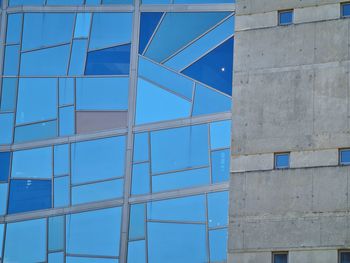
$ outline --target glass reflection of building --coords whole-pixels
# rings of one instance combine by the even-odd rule
[[[233,0],[166,0],[146,0],[141,4],[136,0],[88,0],[3,0],[1,23],[2,53],[3,57],[0,114],[0,254],[3,262],[96,263],[226,262],[228,211],[228,189],[231,135],[231,100],[233,61],[234,9]]]

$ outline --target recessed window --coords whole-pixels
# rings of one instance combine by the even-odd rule
[[[271,263],[288,263],[288,252],[275,252],[277,253],[273,253],[273,262]]]
[[[341,251],[339,254],[340,259],[339,262],[340,263],[350,263],[350,251]]]
[[[342,17],[350,17],[350,2],[346,2],[348,3],[342,3],[341,6],[341,13]]]
[[[290,160],[289,162],[290,157],[290,153],[276,153],[275,156],[275,169],[284,169],[289,168],[290,164]]]
[[[281,25],[289,25],[293,23],[293,10],[285,10],[283,11],[279,11],[279,17],[278,15],[279,22],[278,20],[280,26]]]
[[[341,149],[339,152],[340,160],[340,164],[343,165],[350,165],[350,149]]]

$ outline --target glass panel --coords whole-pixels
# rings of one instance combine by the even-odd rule
[[[45,122],[28,125],[16,127],[15,130],[15,143],[25,142],[30,141],[40,140],[52,138],[57,136],[57,121],[55,120],[53,121]]]
[[[19,44],[20,42],[22,30],[22,14],[9,14],[8,17],[8,21],[6,38],[6,42],[7,44],[11,43],[15,44]]]
[[[76,83],[77,102],[77,110],[128,110],[128,88],[129,82],[128,78],[78,78]]]
[[[8,113],[10,114],[0,114],[0,144],[8,144],[12,143],[12,132],[14,121],[14,114],[12,113]]]
[[[227,260],[227,229],[219,229],[217,230],[213,230],[209,231],[210,254],[210,258],[211,262],[223,262]]]
[[[288,261],[288,254],[274,254],[273,257],[274,257],[273,262],[276,263],[287,263]]]
[[[214,122],[210,124],[210,133],[211,149],[229,148],[231,144],[231,121],[223,121],[219,122]]]
[[[89,50],[95,49],[99,49],[114,46],[131,42],[132,22],[132,13],[95,13],[93,17],[92,28],[91,32]]]
[[[59,81],[59,102],[60,106],[74,104],[74,79],[72,78],[60,78]]]
[[[39,148],[26,150],[18,151],[13,152],[12,169],[11,177],[14,178],[51,178],[53,170],[52,167],[52,147],[46,147],[44,148]]]
[[[54,146],[54,174],[55,176],[60,175],[65,175],[69,174],[69,145],[67,144],[63,144],[65,145],[58,145]]]
[[[227,226],[228,222],[228,192],[217,192],[219,193],[214,193],[208,194],[208,221],[209,227],[214,227]]]
[[[2,256],[3,249],[3,245],[4,233],[4,229],[5,225],[4,224],[0,224],[0,253]]]
[[[23,36],[22,45],[22,51],[51,46],[71,42],[73,27],[74,19],[75,15],[68,13],[25,13],[24,20]],[[52,62],[57,60],[49,60]]]
[[[72,144],[71,148],[72,164],[72,183],[76,184],[112,178],[115,177],[120,177],[124,175],[125,146],[125,139],[124,135],[119,137],[115,137],[91,141],[81,142]]]
[[[88,255],[119,256],[120,233],[121,217],[121,208],[117,207],[118,208],[113,208],[87,212],[83,213],[68,215],[66,217],[66,222],[67,226],[66,233],[66,249],[67,253],[75,254]]]
[[[13,75],[17,76],[18,75],[19,63],[19,51],[20,53],[19,47],[18,45],[14,45],[12,46],[6,46],[5,51],[4,71],[4,75]]]
[[[158,192],[171,190],[185,188],[194,187],[202,185],[210,184],[210,172],[209,168],[200,169],[190,170],[173,173],[152,176],[152,192]]]
[[[49,251],[62,250],[64,249],[64,216],[58,216],[56,217],[51,217],[48,219],[49,227],[48,231],[49,231],[48,239],[49,245],[48,247]]]
[[[127,127],[128,118],[127,120],[128,115],[127,111],[108,111],[76,111],[76,134],[85,133],[93,133],[97,131],[116,129],[123,128]]]
[[[289,153],[284,153],[286,154],[276,154],[275,157],[275,168],[279,169],[288,168],[289,168]]]
[[[27,5],[43,5],[45,1],[46,0],[10,0],[9,2],[9,6],[13,6],[24,5],[24,4]]]
[[[350,16],[350,3],[345,3],[343,4],[342,5],[342,16]]]
[[[59,109],[59,118],[60,122],[59,131],[60,136],[66,136],[73,135],[75,132],[75,127],[74,129],[75,122],[74,117],[75,119],[75,115],[74,106],[69,106],[71,107],[64,107]]]
[[[6,238],[5,245],[4,262],[42,262],[46,261],[46,219],[38,219],[34,220],[12,223],[8,223],[6,229]]]
[[[117,263],[119,262],[118,259],[100,258],[95,258],[97,257],[92,258],[84,257],[67,257],[66,259],[66,263]]]
[[[143,204],[139,204],[135,205],[131,205],[130,214],[130,223],[129,236],[129,240],[131,240],[145,238],[145,205]]]
[[[76,19],[76,21],[74,35],[75,38],[89,38],[91,20],[92,14],[90,13],[78,13]]]
[[[148,161],[149,159],[149,144],[148,140],[149,134],[147,133],[139,133],[134,135],[134,147],[133,160],[134,164],[136,162]]]
[[[293,23],[293,11],[281,11],[283,12],[279,12],[279,24],[282,25],[287,25]]]
[[[3,182],[7,182],[8,180],[10,168],[10,164],[11,152],[0,152],[0,181]]]
[[[57,47],[42,49],[35,51],[28,52],[22,53],[21,60],[21,75],[26,76],[41,76],[45,75],[50,76],[62,75],[66,75],[67,67],[69,58],[70,50],[70,45],[63,45]],[[56,63],[52,63],[53,60]]]
[[[161,18],[163,14],[164,13],[158,12],[143,12],[141,13],[140,32],[139,49],[139,53],[142,54],[149,41]]]
[[[163,223],[156,223],[150,222],[148,225],[148,256],[149,262],[156,263],[162,263],[166,262],[168,263],[191,262],[207,262],[206,235],[206,230],[205,225],[195,224],[185,224]]]
[[[114,47],[88,52],[85,71],[85,75],[129,75],[130,59],[130,54],[131,44],[126,44]]]
[[[15,109],[16,98],[17,88],[17,78],[3,78],[2,87],[1,107],[1,111],[14,111]]]
[[[132,0],[102,0],[102,3],[105,4],[132,4]]]
[[[48,254],[48,263],[64,263],[64,252],[55,252],[57,253],[52,253]]]
[[[57,118],[57,79],[41,78],[21,78],[19,82],[19,90],[17,110],[16,119],[16,124],[20,124],[48,120]]]
[[[132,184],[132,194],[135,195],[142,194],[146,194],[150,192],[150,170],[149,163],[143,163],[139,164],[133,165]]]
[[[86,0],[86,5],[99,5],[101,1],[102,0]]]
[[[152,162],[152,173],[154,174],[169,171],[189,168],[199,166],[208,166],[208,125],[198,125],[196,126],[192,126],[173,129],[156,131],[151,133],[151,140],[152,150],[151,154]]]
[[[206,218],[205,195],[200,195],[198,196],[193,196],[181,198],[158,201],[151,202],[147,204],[147,220],[162,220],[177,221],[200,222],[205,222]]]
[[[84,3],[84,0],[47,0],[47,5],[80,5]]]
[[[24,212],[45,209],[51,208],[52,206],[51,180],[11,180],[10,185],[9,205],[8,209],[8,213],[11,214]]]
[[[70,61],[69,74],[70,75],[83,75],[84,73],[85,60],[87,48],[87,44],[88,44],[86,39],[78,39],[80,40],[75,40],[73,41],[71,57]]]
[[[340,162],[342,165],[346,165],[350,164],[350,149],[343,149],[345,150],[340,150]]]
[[[215,183],[224,182],[229,180],[230,170],[230,150],[228,149],[226,150],[216,151],[212,152],[211,158],[212,160],[212,179],[213,183]]]
[[[7,183],[5,184],[0,184],[0,215],[4,215],[6,214],[7,204],[8,189],[8,185]],[[0,238],[1,240],[1,235]],[[1,247],[0,249],[1,251]],[[2,243],[2,240],[1,241]]]
[[[138,83],[137,93],[136,114],[136,124],[141,124],[183,118],[189,117],[191,112],[191,103],[188,101],[149,82],[139,78]]]
[[[103,182],[72,187],[72,205],[79,204],[93,202],[114,199],[119,198],[123,196],[123,185],[124,179],[117,179],[119,180],[114,180]]]
[[[144,240],[140,240],[140,241],[129,242],[128,248],[128,252],[127,263],[146,263],[146,245]]]
[[[64,207],[69,205],[70,203],[70,191],[69,184],[70,186],[69,177],[67,176],[63,177],[55,178],[54,181],[54,207]]]

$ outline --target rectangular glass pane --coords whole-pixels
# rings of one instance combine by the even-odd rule
[[[65,144],[63,145],[58,145],[54,146],[54,174],[55,176],[60,175],[68,175],[69,173],[69,144]]]
[[[59,81],[59,104],[60,106],[65,105],[69,105],[74,104],[74,79],[72,78],[60,78]]]
[[[48,247],[49,251],[62,250],[63,250],[64,246],[64,216],[58,216],[56,217],[51,217],[48,219],[49,227],[49,235],[48,237],[49,245]]]
[[[67,176],[63,177],[55,178],[54,181],[54,207],[64,207],[69,206],[70,202],[70,191],[69,184],[70,186],[69,177]]]
[[[129,240],[131,240],[145,238],[145,215],[146,209],[144,204],[138,204],[136,205],[132,205],[130,209],[130,223],[129,236]]]
[[[208,219],[209,227],[218,227],[227,226],[228,224],[228,192],[218,192],[216,193],[212,193],[208,194]]]
[[[144,240],[141,240],[137,241],[129,242],[128,247],[128,263],[146,263],[146,244]]]
[[[75,113],[73,105],[68,107],[64,107],[59,109],[59,132],[60,136],[66,136],[73,135],[75,132],[75,127],[74,129],[75,123]]]
[[[17,78],[3,78],[2,87],[1,107],[1,111],[14,111],[15,109],[16,98],[17,90]]]
[[[14,141],[17,143],[32,141],[41,140],[52,138],[57,136],[57,122],[55,119],[54,121],[50,121],[21,126],[16,127],[15,130],[15,137]]]
[[[146,194],[150,192],[150,172],[149,163],[139,163],[141,164],[137,164],[133,165],[132,184],[132,194],[137,195],[142,194]]]

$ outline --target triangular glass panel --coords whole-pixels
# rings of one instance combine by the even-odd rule
[[[162,12],[145,12],[141,13],[140,33],[139,48],[139,54],[142,54],[153,33],[157,26],[163,14]]]

